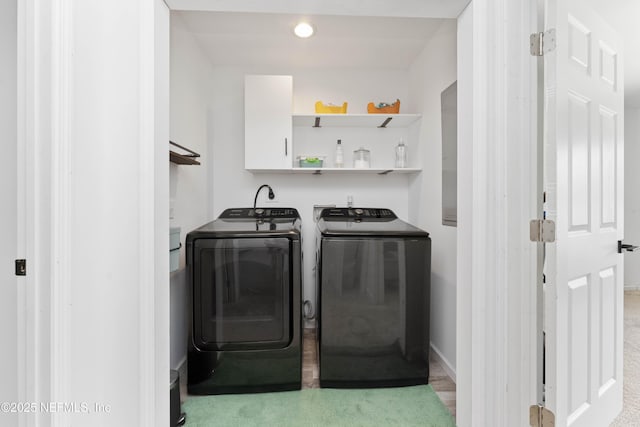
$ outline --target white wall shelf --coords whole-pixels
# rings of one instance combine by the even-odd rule
[[[420,168],[385,168],[387,169],[373,168],[305,168],[296,167],[289,169],[250,169],[249,171],[256,173],[283,173],[306,174],[314,174],[318,175],[323,174],[375,174],[384,175],[392,173],[411,174],[422,172]]]
[[[293,114],[293,126],[298,127],[354,127],[377,128],[394,127],[398,128],[403,127],[407,127],[421,118],[421,114]]]

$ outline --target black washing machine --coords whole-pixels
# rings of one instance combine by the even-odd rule
[[[292,208],[239,208],[225,210],[217,219],[189,233],[186,238],[187,262],[191,292],[191,322],[188,355],[188,392],[192,394],[216,394],[301,389],[302,326],[301,309],[301,222],[298,212]]]
[[[359,208],[332,208],[323,210],[317,225],[317,292],[319,380],[322,387],[378,387],[412,385],[428,383],[429,325],[431,243],[428,233],[401,220],[389,209]]]

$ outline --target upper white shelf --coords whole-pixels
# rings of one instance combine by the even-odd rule
[[[406,127],[415,122],[421,118],[421,114],[293,114],[293,126],[302,127],[368,127],[372,128],[377,127]]]

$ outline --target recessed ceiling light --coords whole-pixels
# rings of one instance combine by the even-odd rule
[[[300,22],[302,23],[297,24],[295,28],[294,27],[294,32],[298,37],[303,38],[307,38],[314,34],[314,28],[309,24],[305,22]]]

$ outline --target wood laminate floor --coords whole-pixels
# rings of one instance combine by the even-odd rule
[[[431,361],[429,370],[430,372],[429,382],[433,389],[454,417],[456,416],[456,385],[437,361]],[[319,388],[319,372],[317,362],[315,329],[305,329],[303,339],[303,367],[302,388]]]

